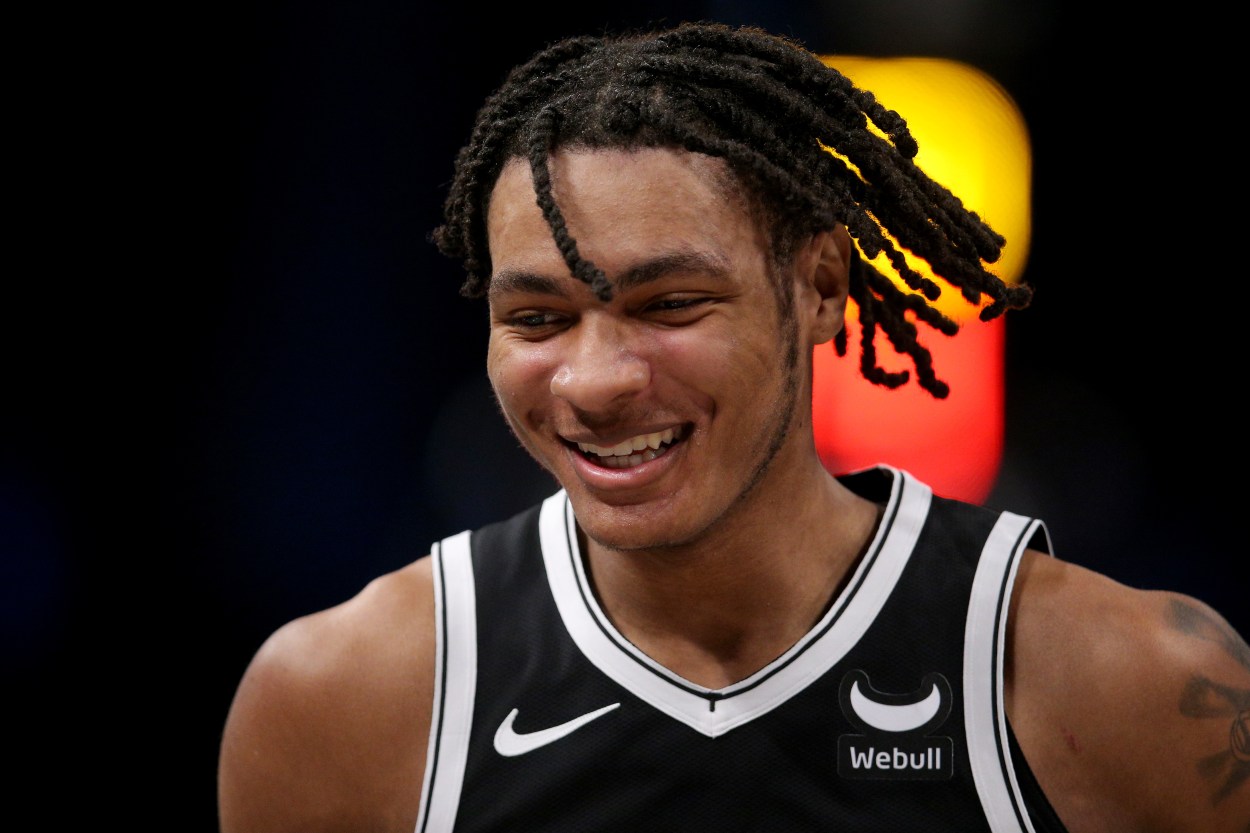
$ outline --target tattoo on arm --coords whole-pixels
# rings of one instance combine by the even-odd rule
[[[1230,718],[1229,748],[1203,758],[1199,763],[1199,773],[1218,787],[1212,798],[1215,805],[1220,803],[1250,779],[1250,688],[1226,685],[1201,675],[1192,678],[1186,687],[1179,703],[1181,714],[1194,718]],[[1218,644],[1242,667],[1250,671],[1250,646],[1221,618],[1201,607],[1175,599],[1170,605],[1171,623],[1179,632]]]
[[[1250,671],[1250,647],[1222,618],[1203,608],[1180,600],[1172,600],[1170,607],[1172,624],[1178,631],[1222,645],[1226,652],[1243,667]]]

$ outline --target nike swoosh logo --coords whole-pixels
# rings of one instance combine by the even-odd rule
[[[504,756],[518,756],[534,750],[565,737],[591,721],[621,706],[619,702],[601,708],[550,728],[522,734],[515,731],[513,725],[519,710],[515,708],[510,712],[498,728],[494,737],[494,745],[497,752]]]
[[[870,726],[882,731],[899,732],[911,731],[924,725],[936,715],[941,704],[941,695],[936,683],[925,698],[915,703],[904,705],[884,704],[870,699],[860,690],[858,680],[852,686],[850,693],[850,702],[853,709],[860,719]]]

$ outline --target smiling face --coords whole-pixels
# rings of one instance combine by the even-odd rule
[[[816,459],[810,426],[810,316],[803,313],[814,293],[799,291],[799,314],[783,315],[766,239],[742,201],[727,187],[722,162],[700,155],[661,149],[634,151],[559,151],[551,160],[553,191],[581,254],[605,272],[616,290],[611,301],[601,301],[569,271],[537,206],[528,164],[514,159],[504,168],[491,197],[487,225],[491,258],[489,375],[502,411],[522,444],[567,489],[580,526],[593,541],[618,550],[691,544],[722,520],[776,500],[791,483],[773,474],[781,461]]]

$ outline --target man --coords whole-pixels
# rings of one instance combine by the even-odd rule
[[[1006,286],[987,271],[1004,240],[912,164],[916,148],[903,120],[798,46],[760,31],[702,24],[620,38],[585,38],[556,43],[516,70],[485,104],[458,164],[436,244],[466,266],[464,294],[489,300],[488,376],[511,430],[562,489],[529,512],[435,543],[430,555],[373,582],[353,600],[285,625],[258,652],[241,683],[225,727],[220,766],[220,813],[224,833],[296,831],[1239,831],[1250,831],[1250,650],[1217,613],[1192,597],[1131,589],[1052,556],[1043,523],[942,498],[907,473],[885,465],[835,478],[820,465],[811,428],[811,351],[829,341],[845,353],[847,299],[859,306],[862,371],[891,388],[911,379],[879,368],[872,345],[878,329],[913,360],[916,381],[939,398],[947,392],[918,337],[917,321],[950,333],[954,325],[930,306],[940,287],[909,269],[900,249],[911,250],[990,318],[1029,303],[1028,288]],[[911,291],[899,289],[866,261],[884,251]]]

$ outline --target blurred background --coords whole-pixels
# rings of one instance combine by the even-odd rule
[[[459,298],[460,272],[426,241],[477,107],[510,67],[557,37],[690,19],[762,24],[825,54],[950,57],[982,70],[1002,85],[1023,113],[1032,146],[1032,236],[1024,278],[1037,289],[1034,306],[1007,319],[1005,451],[989,504],[1046,519],[1059,555],[1136,586],[1182,590],[1214,605],[1245,636],[1250,630],[1243,566],[1241,463],[1239,312],[1226,298],[1243,268],[1218,247],[1231,230],[1219,217],[1245,175],[1221,172],[1228,135],[1223,60],[1212,42],[1230,23],[1192,3],[1178,19],[1127,20],[1056,0],[761,0],[557,6],[307,0],[90,11],[14,28],[33,47],[15,91],[18,186],[12,240],[30,255],[13,261],[4,303],[5,400],[0,479],[5,694],[18,773],[15,787],[45,819],[150,817],[183,831],[215,830],[215,766],[220,731],[235,687],[254,650],[281,623],[347,599],[370,579],[427,553],[430,541],[521,508],[555,488],[515,446],[495,413],[484,377],[485,306]],[[60,784],[67,798],[45,797],[39,785]]]

